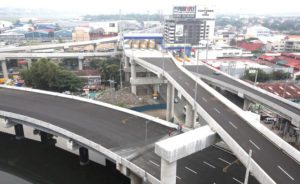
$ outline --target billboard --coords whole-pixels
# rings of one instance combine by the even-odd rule
[[[208,7],[204,6],[198,6],[196,12],[196,18],[200,18],[213,19],[215,18],[215,15],[214,10]]]
[[[182,24],[177,24],[175,28],[175,37],[182,37],[184,33],[184,25]]]
[[[196,6],[176,6],[174,7],[173,8],[173,17],[176,18],[195,18],[196,16]]]

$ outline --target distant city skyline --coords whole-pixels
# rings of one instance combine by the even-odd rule
[[[37,9],[41,8],[44,9],[48,9],[60,11],[67,11],[69,12],[74,11],[74,13],[85,14],[116,14],[120,12],[120,9],[122,14],[133,13],[151,13],[149,14],[157,13],[162,11],[164,15],[165,14],[170,14],[172,11],[172,7],[176,5],[197,5],[203,3],[208,2],[214,6],[217,13],[244,14],[270,14],[274,15],[278,14],[299,13],[300,17],[300,12],[299,8],[300,2],[295,0],[273,0],[272,2],[259,0],[244,1],[238,0],[214,0],[210,1],[204,0],[189,0],[188,2],[184,2],[177,0],[171,0],[165,1],[157,0],[145,1],[129,0],[124,1],[118,0],[103,1],[87,0],[79,2],[75,1],[65,0],[18,0],[10,0],[1,2],[0,7],[7,7],[22,8]]]

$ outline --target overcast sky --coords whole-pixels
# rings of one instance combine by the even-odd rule
[[[0,7],[34,8],[43,8],[60,10],[73,10],[77,12],[85,13],[98,14],[109,14],[118,13],[120,9],[124,13],[147,13],[148,10],[151,13],[156,13],[161,10],[162,10],[164,14],[170,14],[174,5],[196,5],[206,1],[200,0],[185,0],[187,1],[179,0],[0,0]],[[300,0],[210,0],[214,5],[218,13],[243,13],[262,14],[291,13],[300,12]]]

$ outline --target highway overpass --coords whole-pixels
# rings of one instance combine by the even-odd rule
[[[88,41],[72,42],[63,43],[51,44],[40,45],[28,46],[12,47],[8,47],[0,48],[0,52],[30,52],[34,50],[53,49],[58,49],[60,48],[65,49],[75,47],[91,45],[95,45],[103,43],[116,43],[120,40],[119,36],[115,36],[117,37],[106,38],[95,40]]]
[[[253,150],[253,157],[251,171],[256,178],[262,183],[296,183],[300,181],[300,176],[297,174],[300,170],[299,160],[300,156],[300,152],[286,143],[282,148],[280,145],[283,141],[278,137],[272,140],[274,135],[261,127],[257,128],[257,120],[250,118],[249,114],[243,111],[215,91],[206,84],[201,81],[185,69],[177,65],[176,61],[169,57],[147,57],[147,55],[156,55],[150,52],[148,54],[144,51],[135,51],[134,54],[129,50],[124,52],[129,58],[133,56],[130,60],[132,69],[136,65],[139,65],[157,74],[158,77],[165,77],[171,84],[175,88],[190,102],[191,106],[188,111],[196,111],[206,122],[211,128],[217,132],[220,136],[229,146],[240,160],[247,166],[248,155],[249,149]],[[195,112],[191,112],[191,116],[195,116]],[[197,82],[197,89],[195,93],[196,80]],[[133,78],[137,75],[133,74]],[[189,126],[192,124],[185,124]]]
[[[229,75],[224,73],[204,64],[202,65],[187,65],[184,67],[195,74],[198,70],[198,75],[201,79],[206,81],[208,83],[226,90],[238,95],[246,100],[248,100],[262,104],[280,115],[291,121],[293,125],[299,128],[300,126],[300,105],[297,104],[278,96],[259,88],[238,79],[236,79]],[[221,75],[215,75],[216,71]]]
[[[105,57],[109,57],[119,55],[123,52],[118,51],[114,51],[112,52],[92,52],[80,53],[82,52],[66,53],[0,53],[0,60],[4,77],[4,78],[8,78],[8,72],[6,64],[7,60],[12,59],[28,59],[49,58],[77,58],[78,62],[79,70],[83,70],[83,63],[86,58]],[[30,67],[31,63],[31,60],[27,61],[29,62],[28,66]]]

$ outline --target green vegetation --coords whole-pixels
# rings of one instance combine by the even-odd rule
[[[74,92],[82,89],[83,85],[82,81],[74,74],[59,67],[47,59],[40,59],[32,65],[32,66],[29,70],[25,70],[21,72],[21,77],[25,80],[25,84],[28,86],[39,89],[59,92],[68,91]]]
[[[258,69],[257,82],[265,82],[269,80],[284,80],[290,78],[290,73],[282,71],[283,70],[274,71],[270,73],[269,74],[260,69]],[[245,74],[241,79],[245,80],[249,80],[253,82],[255,82],[255,79],[256,73],[250,73],[249,74],[249,70],[256,70],[257,69],[250,69],[246,70]]]
[[[300,76],[299,74],[296,78],[296,80],[300,80]]]
[[[119,68],[120,70],[120,58],[107,58],[109,59],[101,60],[92,60],[90,64],[90,66],[91,68],[99,70],[99,71],[101,74],[101,79],[106,81],[109,80],[114,80],[118,83],[119,83],[120,75]]]

